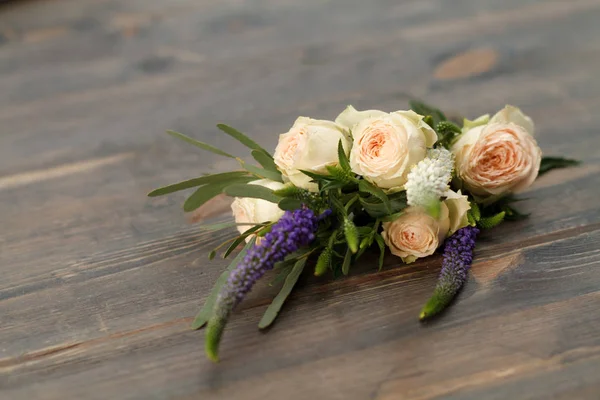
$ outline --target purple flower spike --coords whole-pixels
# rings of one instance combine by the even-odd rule
[[[309,244],[314,240],[320,218],[310,209],[304,207],[294,211],[287,211],[258,244],[251,248],[242,261],[231,273],[227,281],[216,300],[212,318],[208,321],[205,344],[206,355],[213,361],[218,361],[218,346],[227,320],[231,312],[241,301],[259,279],[278,262],[283,260],[288,255]]]
[[[445,242],[441,272],[436,287],[432,296],[421,311],[420,318],[422,320],[433,316],[444,310],[461,288],[467,279],[469,270],[473,260],[473,253],[476,237],[480,230],[475,227],[468,226],[457,231],[449,238]]]

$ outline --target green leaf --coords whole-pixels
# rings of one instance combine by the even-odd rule
[[[479,207],[477,203],[473,202],[470,202],[471,209],[469,210],[472,216],[475,221],[479,221],[481,218],[481,212]]]
[[[354,223],[347,217],[345,217],[343,224],[345,238],[348,246],[352,253],[356,253],[358,251],[359,243],[359,237],[357,229]]]
[[[236,238],[230,245],[227,249],[223,255],[224,259],[228,257],[242,242],[244,242],[247,237],[255,232],[260,229],[264,228],[264,226],[262,225],[255,225],[247,230]]]
[[[219,183],[229,181],[241,177],[248,176],[247,171],[231,171],[233,172],[228,172],[209,175],[202,176],[170,185],[152,191],[147,195],[150,197],[156,197],[186,189],[203,185],[213,183]]]
[[[341,139],[338,143],[338,157],[340,166],[344,171],[349,172],[351,171],[351,167],[347,156],[342,144],[342,143]]]
[[[336,179],[333,176],[321,174],[306,170],[301,170],[299,171],[313,179],[315,181],[328,181]]]
[[[170,130],[166,132],[170,135],[180,139],[188,143],[198,147],[204,150],[223,156],[231,158],[236,158],[234,156],[206,143],[202,142],[175,131]]]
[[[271,171],[280,173],[274,161],[272,156],[268,153],[262,150],[252,150],[251,154],[254,159],[265,169]]]
[[[293,211],[298,209],[302,207],[303,203],[302,201],[292,198],[283,198],[283,199],[279,201],[278,205],[281,210],[288,211]]]
[[[383,203],[374,203],[362,198],[360,200],[361,203],[366,212],[373,218],[382,218],[399,212],[403,210],[407,205],[405,197],[403,198],[398,198],[390,199],[391,210],[389,212]]]
[[[202,308],[195,318],[191,327],[195,330],[202,328],[208,321],[212,315],[213,310],[216,299],[222,287],[226,282],[230,273],[242,260],[246,253],[255,243],[254,237],[232,261],[223,273],[219,277],[215,283]]]
[[[323,275],[330,268],[332,255],[332,248],[326,247],[321,253],[318,258],[315,268],[314,275],[319,276]]]
[[[478,227],[485,229],[490,229],[497,226],[501,223],[503,222],[506,213],[503,211],[493,216],[485,218],[481,218],[478,222]]]
[[[190,212],[196,209],[214,197],[222,193],[224,189],[230,185],[247,183],[255,179],[254,177],[242,177],[230,181],[204,185],[196,190],[184,203],[183,208],[185,212]]]
[[[264,153],[269,154],[266,150],[247,136],[239,131],[227,125],[223,124],[217,124],[217,127],[222,131],[240,142],[249,148],[255,150],[263,151]]]
[[[517,221],[524,220],[528,218],[530,214],[524,214],[513,208],[512,207],[505,204],[505,205],[502,206],[502,209],[506,214],[504,219],[508,221]]]
[[[380,219],[383,222],[391,222],[397,219],[403,214],[404,214],[404,211],[401,211],[384,217]]]
[[[295,286],[304,268],[308,258],[303,258],[298,260],[291,271],[287,276],[283,285],[280,291],[269,306],[265,312],[258,325],[259,329],[264,329],[271,325],[277,316],[283,305]]]
[[[208,231],[212,231],[224,229],[237,226],[246,226],[250,224],[246,222],[238,223],[234,221],[227,221],[225,222],[215,223],[213,224],[201,225],[198,227],[202,230]],[[261,225],[263,226],[267,225],[265,223],[257,224],[257,225]]]
[[[553,169],[564,168],[579,165],[581,161],[559,157],[543,157],[541,161],[540,167],[538,175],[542,175],[548,172]]]
[[[359,183],[359,191],[370,194],[381,200],[385,207],[388,214],[392,214],[390,201],[388,197],[383,190],[379,188],[365,180],[361,180]]]
[[[216,250],[212,250],[209,254],[208,258],[210,259],[208,260],[213,260],[215,258],[216,254]]]
[[[383,237],[379,234],[375,234],[375,239],[380,249],[380,253],[379,260],[378,270],[381,271],[383,267],[386,246]]]
[[[275,195],[272,190],[263,186],[248,184],[235,184],[226,187],[223,192],[229,196],[236,197],[256,198],[265,200],[274,203],[278,203],[281,199],[280,197]]]
[[[278,171],[273,171],[265,169],[252,165],[248,164],[244,162],[241,162],[242,167],[253,174],[260,178],[263,178],[279,182],[283,182],[281,173]]]
[[[342,272],[344,275],[348,275],[351,264],[352,254],[352,252],[350,248],[348,248],[345,255],[342,267]]]
[[[417,100],[409,100],[409,105],[412,110],[418,114],[425,116],[431,116],[434,123],[429,125],[433,128],[441,121],[446,121],[447,119],[443,112],[439,109]]]

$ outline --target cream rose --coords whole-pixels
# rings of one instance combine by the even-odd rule
[[[317,192],[318,187],[316,183],[311,182],[311,178],[299,171],[306,170],[317,173],[326,173],[326,167],[338,165],[338,144],[341,139],[344,149],[348,152],[351,145],[351,140],[348,130],[332,121],[316,120],[305,117],[299,117],[288,132],[280,135],[278,144],[275,150],[274,157],[275,163],[286,179],[298,187]]]
[[[443,242],[447,236],[468,225],[467,212],[471,207],[466,196],[449,190],[443,195],[447,198],[441,204],[439,218],[436,219],[419,207],[409,207],[394,221],[384,223],[382,235],[392,254],[401,257],[405,263],[413,263],[416,259],[431,256]]]
[[[456,161],[456,173],[465,186],[472,194],[483,197],[499,196],[524,190],[532,184],[538,175],[542,153],[533,136],[534,132],[533,121],[516,107],[508,105],[489,120],[486,115],[474,121],[465,121],[466,130],[452,148]]]
[[[432,147],[437,139],[435,131],[424,122],[422,116],[412,111],[398,111],[391,113],[375,110],[358,111],[349,105],[336,119],[337,123],[351,130],[353,138],[353,145],[350,155],[350,163],[352,170],[380,188],[389,189],[399,188],[406,183],[408,173],[413,166],[426,157],[427,147]]]
[[[427,213],[423,209],[416,207],[409,207],[405,209],[404,213],[394,221],[384,223],[382,235],[392,254],[401,257],[405,263],[413,263],[416,259],[431,256],[447,236],[449,229],[448,207],[442,202],[441,208],[440,219],[436,219]]]
[[[231,206],[234,218],[236,223],[245,225],[237,225],[237,228],[240,233],[244,233],[249,228],[258,223],[269,222],[277,222],[285,212],[279,208],[277,204],[269,202],[265,200],[252,198],[242,198],[236,197]],[[266,179],[253,181],[248,184],[263,186],[273,190],[281,189],[284,185],[282,183],[273,181]],[[246,241],[250,241],[251,235],[246,238]]]

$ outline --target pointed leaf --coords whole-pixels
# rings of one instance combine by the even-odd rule
[[[266,328],[272,324],[286,300],[292,291],[300,276],[306,264],[307,258],[303,258],[298,260],[289,274],[286,278],[283,287],[266,310],[258,325],[260,329]]]
[[[251,139],[247,136],[234,128],[224,124],[217,124],[217,127],[222,131],[240,142],[249,148],[255,150],[263,151],[264,153],[268,154],[268,152],[258,144]]]
[[[348,248],[345,255],[342,267],[342,272],[344,275],[348,275],[351,264],[352,255],[352,251]]]
[[[381,271],[384,262],[385,252],[386,247],[385,242],[383,238],[380,234],[375,235],[375,239],[380,249],[380,253],[379,260],[378,270]]]
[[[346,153],[342,144],[342,143],[341,139],[338,144],[338,157],[340,166],[343,170],[347,172],[351,171],[351,168],[348,157]]]
[[[409,101],[409,105],[412,110],[418,114],[425,116],[432,116],[432,123],[429,123],[430,126],[435,127],[439,122],[447,120],[447,119],[443,112],[437,108],[434,107],[417,100]]]
[[[223,255],[224,259],[228,257],[242,242],[244,242],[247,237],[255,232],[260,229],[264,227],[263,225],[255,225],[247,230],[236,238],[230,245],[227,249]]]
[[[390,201],[388,197],[383,190],[379,188],[365,180],[361,180],[359,183],[359,191],[370,194],[376,197],[381,200],[387,210],[388,214],[392,214]]]
[[[302,207],[303,203],[301,200],[299,200],[292,198],[283,198],[283,199],[279,201],[278,205],[281,210],[288,211],[293,211],[298,209]]]
[[[233,172],[228,172],[209,175],[202,176],[170,185],[152,191],[147,195],[150,197],[155,197],[199,186],[211,183],[217,183],[224,182],[249,175],[246,171],[231,171]]]
[[[222,287],[226,282],[230,273],[242,260],[246,253],[255,243],[255,239],[252,239],[240,252],[232,261],[224,272],[219,277],[215,283],[202,308],[195,318],[192,324],[192,329],[196,330],[202,328],[208,321],[211,317],[216,299]]]
[[[283,182],[281,173],[278,171],[274,171],[265,169],[242,162],[242,167],[253,174],[260,178],[268,179],[279,182]]]
[[[486,229],[490,229],[495,227],[502,223],[505,217],[506,213],[503,211],[493,216],[485,218],[482,218],[479,220],[477,225],[481,228]]]
[[[185,212],[190,212],[198,208],[209,200],[222,193],[225,188],[229,185],[236,184],[241,184],[249,182],[255,179],[254,177],[241,177],[229,181],[205,185],[197,189],[184,203],[183,208]]]
[[[206,143],[202,142],[175,131],[170,130],[166,132],[172,136],[180,139],[188,143],[198,147],[202,149],[213,153],[219,155],[231,158],[236,158],[234,156]]]
[[[251,154],[253,157],[264,169],[275,172],[279,172],[278,168],[274,161],[272,156],[268,153],[262,150],[252,150]]]
[[[540,167],[538,175],[542,175],[548,172],[553,169],[564,168],[579,165],[581,161],[559,157],[543,157],[541,161]]]
[[[280,197],[275,195],[271,189],[261,186],[257,185],[245,184],[236,184],[228,186],[224,189],[224,193],[230,196],[235,197],[239,197],[256,198],[265,200],[274,203],[278,203],[281,199]]]

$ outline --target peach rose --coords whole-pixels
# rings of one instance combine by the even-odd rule
[[[401,257],[405,263],[411,263],[420,258],[426,257],[433,254],[446,237],[448,233],[450,224],[448,215],[449,211],[446,205],[442,203],[441,208],[440,219],[436,219],[418,207],[409,207],[405,209],[404,213],[394,221],[383,223],[383,230],[382,235],[392,254]]]
[[[391,113],[375,110],[358,111],[349,105],[336,119],[337,123],[349,129],[353,137],[353,145],[350,155],[350,164],[353,171],[379,187],[385,189],[399,188],[406,183],[408,174],[412,166],[422,160],[426,155],[427,148],[433,146],[437,139],[435,131],[424,122],[422,116],[412,111],[398,111]]]
[[[318,187],[316,183],[311,182],[311,178],[304,174],[299,170],[306,170],[317,173],[327,173],[326,167],[338,165],[338,144],[341,139],[344,149],[348,152],[351,145],[351,139],[347,130],[332,121],[316,120],[305,117],[299,117],[287,133],[280,135],[278,144],[275,150],[274,157],[275,162],[285,179],[291,181],[295,186],[312,191],[317,191]]]
[[[445,200],[441,203],[439,218],[435,218],[420,207],[408,207],[395,221],[383,223],[382,237],[393,254],[402,258],[405,263],[411,263],[417,259],[429,256],[443,243],[446,238],[457,230],[468,225],[467,211],[471,209],[467,196],[449,190],[444,193]]]
[[[242,198],[236,197],[231,206],[234,218],[236,223],[245,225],[237,225],[237,228],[240,233],[243,233],[257,223],[269,222],[277,222],[285,212],[279,208],[277,204],[269,202],[265,200],[253,198]],[[282,183],[273,181],[266,179],[253,181],[248,184],[263,186],[275,190],[281,189],[284,185]],[[250,241],[251,235],[246,238],[246,241]]]
[[[538,175],[542,153],[533,136],[534,132],[534,126],[532,120],[515,107],[507,105],[504,109],[499,112],[488,121],[486,116],[481,117],[474,121],[465,121],[466,130],[452,148],[456,161],[456,175],[463,183],[465,188],[475,195],[482,197],[499,196],[524,190],[532,184]]]

